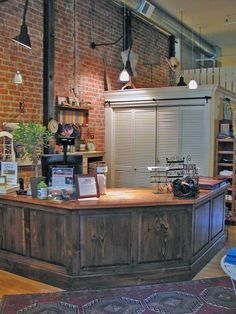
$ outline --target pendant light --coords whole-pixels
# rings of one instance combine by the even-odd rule
[[[18,66],[19,50],[18,52],[19,47],[17,45],[16,47],[16,70],[13,77],[12,82],[15,84],[23,84],[23,78]]]
[[[26,16],[28,5],[28,0],[26,0],[25,3],[23,17],[22,23],[20,31],[20,34],[13,38],[12,40],[16,42],[26,48],[31,49],[31,42],[30,37],[28,33],[28,29],[25,20],[26,20]]]
[[[198,87],[198,86],[197,82],[193,79],[192,78],[188,84],[188,88],[191,89],[197,89]],[[192,31],[192,55],[191,53],[192,59],[192,70],[193,68],[193,28]]]
[[[119,79],[120,82],[124,82],[124,83],[129,81],[131,77],[132,75],[133,77],[133,73],[130,61],[130,54],[132,46],[132,42],[131,42],[128,52],[127,60],[124,68],[120,74]]]
[[[23,78],[19,70],[18,69],[15,73],[14,77],[13,78],[13,83],[16,84],[22,84],[23,82]]]
[[[179,11],[181,12],[181,33],[180,42],[181,40],[180,45],[180,62],[181,70],[181,74],[179,78],[179,83],[178,81],[177,86],[184,86],[188,85],[184,82],[184,77],[182,71],[182,61],[183,45],[183,10]]]
[[[125,83],[129,82],[131,78],[133,75],[133,73],[130,60],[130,56],[133,42],[132,39],[131,19],[131,11],[129,10],[127,10],[126,6],[124,6],[123,25],[123,49],[126,49],[127,57],[127,59],[125,63],[124,68],[120,74],[119,77],[119,81]]]

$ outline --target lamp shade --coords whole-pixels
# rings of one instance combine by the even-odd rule
[[[17,70],[14,76],[13,81],[14,84],[22,84],[23,83],[23,79],[21,74],[20,71]]]
[[[13,38],[13,42],[14,41],[23,46],[29,49],[32,49],[31,42],[28,32],[28,29],[26,24],[22,24],[21,27],[20,34],[17,36]]]
[[[191,80],[190,81],[188,85],[188,88],[191,89],[197,89],[198,87],[198,86],[197,82],[193,79]]]
[[[126,69],[125,67],[120,74],[119,79],[120,82],[124,82],[124,83],[129,81],[130,80],[130,76],[127,70]]]
[[[187,86],[187,85],[184,80],[184,77],[182,76],[180,76],[179,81],[177,85],[178,86]]]

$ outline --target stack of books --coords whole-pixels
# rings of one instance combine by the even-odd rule
[[[213,190],[214,190],[227,185],[229,184],[227,180],[228,179],[218,179],[210,177],[199,177],[199,185],[200,189]]]
[[[18,184],[16,185],[12,185],[0,186],[0,194],[6,194],[11,193],[19,189],[19,185]]]
[[[227,252],[226,256],[224,260],[224,262],[229,264],[236,265],[236,247],[229,249]]]

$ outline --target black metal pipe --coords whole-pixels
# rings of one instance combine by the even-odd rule
[[[44,32],[43,43],[43,125],[47,125],[50,119],[53,118],[54,102],[54,36],[55,38],[54,31],[54,23],[55,25],[54,18],[55,13],[54,10],[54,0],[44,0],[43,3]]]

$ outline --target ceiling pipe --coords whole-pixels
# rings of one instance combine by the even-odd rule
[[[179,38],[181,33],[181,22],[177,19],[168,13],[151,1],[139,0],[114,0],[112,1],[121,6],[125,5],[129,8],[136,14],[147,22],[155,26],[162,32],[167,35],[173,35]],[[212,45],[208,42],[202,38],[194,31],[192,35],[192,29],[183,24],[182,33],[183,31],[183,40],[187,45],[191,47],[193,39],[195,48],[198,48],[206,57],[211,58],[216,58],[219,54],[219,48]],[[139,8],[143,2],[151,3],[155,8],[155,9],[150,17],[145,17],[145,14],[139,12]]]

